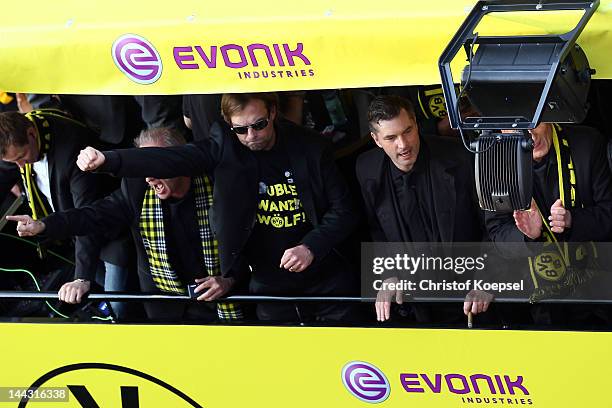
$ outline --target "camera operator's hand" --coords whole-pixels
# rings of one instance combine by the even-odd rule
[[[524,235],[533,240],[537,239],[541,236],[542,226],[542,219],[536,205],[535,200],[532,199],[530,210],[522,211],[515,211],[513,213],[516,226]]]
[[[43,221],[37,221],[33,220],[30,216],[26,215],[14,215],[12,216],[6,216],[6,219],[10,221],[14,221],[18,222],[16,230],[19,236],[35,236],[43,232],[46,227]]]
[[[100,151],[92,147],[89,146],[82,150],[81,150],[79,155],[77,159],[77,166],[83,171],[91,171],[95,170],[104,164],[105,160],[104,154]]]
[[[403,292],[401,289],[391,290],[386,289],[382,289],[378,292],[375,305],[377,317],[377,320],[381,322],[389,320],[390,316],[391,305],[394,296],[396,303],[401,304],[403,303]],[[384,280],[383,285],[388,284],[395,284],[399,283],[398,277],[392,277]]]

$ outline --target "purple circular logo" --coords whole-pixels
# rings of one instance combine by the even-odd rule
[[[344,385],[350,393],[362,401],[370,403],[379,403],[385,401],[390,394],[390,385],[385,375],[376,367],[368,363],[360,361],[353,361],[346,364],[342,370],[342,380]]]
[[[125,34],[120,37],[113,43],[112,50],[112,56],[116,66],[130,79],[137,83],[146,85],[151,84],[158,80],[162,72],[162,62],[158,52],[152,44],[144,38],[140,36],[132,34]]]

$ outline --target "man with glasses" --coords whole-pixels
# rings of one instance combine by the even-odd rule
[[[308,130],[277,118],[278,96],[272,93],[254,94],[225,94],[222,99],[222,114],[229,127],[216,123],[211,130],[211,138],[181,147],[120,150],[102,153],[92,148],[84,149],[77,163],[82,170],[107,171],[121,177],[143,177],[152,176],[160,178],[213,174],[215,180],[212,225],[219,243],[222,274],[239,280],[251,268],[250,292],[254,294],[296,296],[308,295],[335,296],[355,294],[356,280],[334,248],[350,234],[357,219],[348,188],[339,174],[328,146]],[[283,304],[258,304],[258,317],[265,320],[285,320],[308,319],[337,320],[349,319],[352,308],[340,305],[310,303],[299,307]]]

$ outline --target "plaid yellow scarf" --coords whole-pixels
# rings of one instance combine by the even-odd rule
[[[566,242],[559,242],[556,236],[552,231],[548,220],[546,216],[536,203],[544,227],[543,234],[543,249],[541,253],[529,259],[530,270],[535,289],[529,300],[533,302],[553,296],[563,296],[571,294],[578,286],[592,278],[595,272],[597,253],[595,246],[592,242],[573,244]],[[561,127],[555,124],[552,130],[552,136],[553,148],[556,155],[560,198],[564,207],[570,210],[582,204],[577,203],[576,190],[576,179],[574,163],[572,159],[568,141],[560,131]]]
[[[141,210],[140,229],[143,242],[148,258],[151,274],[154,282],[158,289],[164,292],[184,295],[187,293],[185,285],[180,280],[168,259],[163,217],[162,202],[155,194],[154,190],[151,188],[146,191]],[[217,242],[212,233],[209,223],[209,210],[212,204],[212,184],[207,176],[193,177],[196,215],[202,247],[202,253],[208,276],[216,276],[220,274],[220,266]],[[241,310],[234,304],[230,303],[217,303],[217,310],[219,318],[233,320],[242,318]]]

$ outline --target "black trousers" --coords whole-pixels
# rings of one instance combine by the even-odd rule
[[[254,295],[287,296],[359,296],[357,273],[351,269],[347,262],[333,251],[319,263],[312,266],[300,274],[287,272],[288,279],[281,279],[271,283],[270,275],[263,271],[254,270],[250,284],[250,293]],[[332,302],[312,302],[292,303],[269,302],[257,304],[256,315],[260,320],[282,322],[354,322],[359,321],[358,309],[355,304]],[[265,274],[264,280],[260,277]]]
[[[192,302],[159,302],[145,302],[144,306],[148,319],[153,322],[160,323],[172,323],[191,322],[208,323],[217,321],[216,303],[190,301]]]

